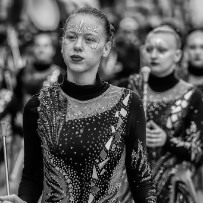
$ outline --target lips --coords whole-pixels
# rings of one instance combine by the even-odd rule
[[[71,61],[77,62],[81,62],[84,58],[78,55],[72,55],[70,58],[73,60]]]
[[[158,62],[152,62],[150,63],[153,67],[154,66],[158,65]]]

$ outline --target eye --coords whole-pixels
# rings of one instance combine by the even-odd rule
[[[146,51],[147,53],[151,53],[153,49],[152,47],[146,47]]]
[[[72,34],[67,34],[66,37],[67,40],[74,41],[76,38],[76,36]]]
[[[89,37],[84,40],[88,43],[92,43],[97,41],[93,38]]]
[[[195,50],[196,48],[196,46],[192,45],[188,47],[192,50]]]
[[[167,49],[162,47],[158,47],[157,49],[159,53],[164,53],[168,50]]]

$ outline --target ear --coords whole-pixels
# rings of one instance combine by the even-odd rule
[[[63,43],[61,46],[61,54],[63,54]]]
[[[107,42],[104,47],[103,50],[103,57],[107,57],[109,55],[111,48],[111,42]]]
[[[177,51],[176,49],[175,62],[177,63],[181,60],[182,54],[182,52],[179,48]]]

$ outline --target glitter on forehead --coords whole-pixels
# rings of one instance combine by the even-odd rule
[[[156,46],[163,45],[164,44],[163,40],[162,40],[158,38],[154,38],[147,41],[149,42],[145,43],[149,45]]]
[[[99,32],[99,28],[96,26],[83,26],[84,21],[82,20],[79,26],[78,25],[74,25],[71,23],[68,24],[67,29],[67,30],[71,30],[79,34],[83,34],[89,31],[94,32],[98,34]]]
[[[82,20],[79,27],[79,30],[82,30],[83,22],[85,21]]]

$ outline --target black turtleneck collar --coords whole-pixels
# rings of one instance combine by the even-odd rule
[[[62,90],[69,96],[79,100],[84,100],[82,101],[89,100],[95,98],[99,96],[103,93],[108,89],[110,85],[106,82],[101,79],[99,75],[97,75],[96,79],[96,83],[93,85],[79,85],[74,83],[67,80],[67,73],[64,77],[63,81],[61,85]]]
[[[172,73],[164,77],[158,77],[152,74],[149,75],[148,83],[150,88],[154,91],[159,92],[163,92],[168,90],[175,86],[179,81],[176,77],[175,74],[175,72],[172,72]]]
[[[189,73],[195,76],[203,76],[203,67],[199,67],[193,66],[190,62],[188,65],[188,69]]]
[[[53,63],[46,63],[46,64],[38,62],[34,62],[33,64],[34,68],[38,71],[44,71],[48,69],[49,69],[52,64]]]

